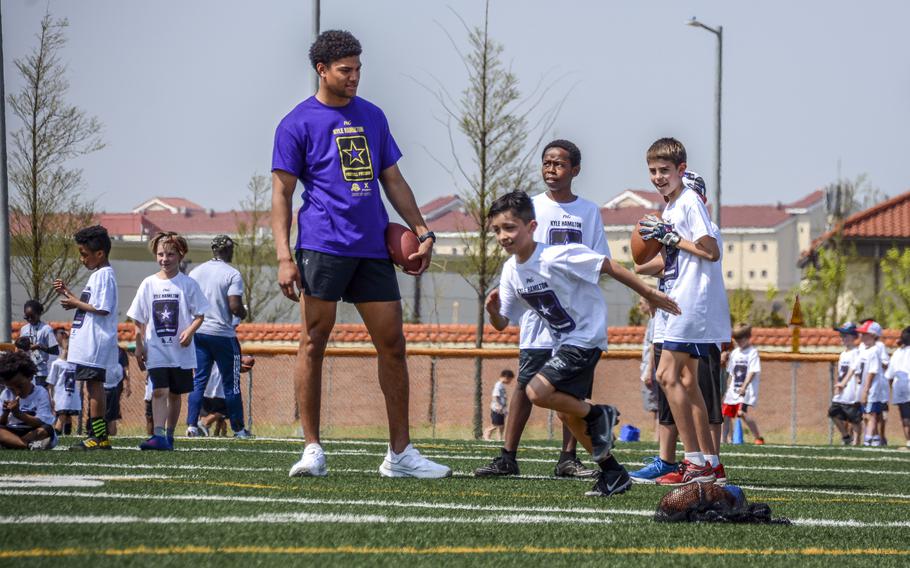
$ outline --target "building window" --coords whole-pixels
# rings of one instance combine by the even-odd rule
[[[734,248],[734,245],[732,244],[728,244],[727,248],[728,252],[732,252]]]
[[[768,250],[768,245],[766,243],[762,243],[761,247],[763,252]]]
[[[755,277],[755,271],[750,270],[748,274],[750,279],[754,279]]]
[[[763,278],[767,278],[768,276],[767,270],[762,270],[761,273],[761,277]]]
[[[726,276],[731,279],[733,278],[733,271],[727,271]]]
[[[756,247],[755,243],[751,243],[753,244],[750,244],[750,250],[751,252],[755,252],[756,251]]]

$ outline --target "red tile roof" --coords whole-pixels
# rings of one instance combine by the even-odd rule
[[[638,220],[647,215],[659,213],[657,210],[644,207],[621,207],[619,208],[601,208],[601,218],[605,226],[632,226],[636,224]]]
[[[910,190],[863,211],[854,214],[845,219],[841,225],[842,236],[848,239],[877,239],[910,241]],[[809,254],[832,237],[836,231],[832,230],[825,233],[813,242]]]
[[[445,196],[439,197],[421,206],[420,210],[423,215],[429,215],[459,199],[459,197],[455,195],[447,195]]]
[[[427,224],[430,230],[441,233],[452,232],[468,232],[477,230],[477,224],[471,216],[458,210],[451,210],[437,217],[427,220]]]
[[[472,347],[475,339],[475,326],[468,324],[433,325],[429,324],[404,324],[404,331],[407,341],[412,344],[433,345],[452,347]],[[241,342],[294,343],[299,342],[299,323],[270,324],[245,323],[237,327],[238,338]],[[823,328],[807,328],[801,330],[801,345],[804,352],[838,352],[841,344],[837,331]],[[792,332],[787,328],[753,328],[753,343],[762,350],[769,351],[789,350]],[[337,324],[333,330],[330,342],[337,345],[362,344],[366,346],[370,344],[370,339],[365,327],[360,324]],[[644,339],[644,327],[613,326],[608,329],[609,343],[616,348],[637,348]],[[510,327],[500,332],[489,326],[484,326],[484,344],[489,347],[516,347],[518,342],[518,327]],[[134,338],[134,325],[122,322],[118,327],[118,339],[122,342],[132,342]],[[900,336],[900,330],[885,330],[882,339],[891,348],[895,347]],[[70,322],[49,322],[53,328],[70,328]],[[13,340],[18,337],[22,322],[13,322]]]
[[[184,234],[201,234],[236,233],[238,223],[244,220],[249,222],[250,212],[242,211],[214,212],[210,213],[202,210],[196,210],[183,214],[164,211],[149,211],[143,215],[151,223],[165,231],[173,231]],[[269,226],[269,217],[266,213],[260,221],[260,226],[265,227]]]
[[[825,192],[823,189],[818,189],[797,201],[785,205],[785,208],[794,209],[801,209],[810,207],[824,200]]]
[[[163,197],[157,196],[147,200],[139,205],[144,205],[154,200],[160,201],[167,205],[178,209],[183,208],[189,210],[204,211],[205,209],[200,205],[187,199],[180,197]]]
[[[96,216],[95,222],[105,227],[111,236],[136,235],[151,235],[162,229],[141,214],[131,213],[101,213]]]
[[[735,205],[733,206],[723,206],[721,210],[721,228],[773,228],[792,218],[782,207],[767,205]]]

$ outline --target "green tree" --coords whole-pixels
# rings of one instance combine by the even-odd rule
[[[839,236],[834,236],[828,246],[819,247],[816,254],[816,261],[808,266],[799,292],[802,300],[803,312],[807,325],[813,327],[830,327],[839,325],[844,318],[851,317],[855,312],[855,304],[845,303],[844,294],[846,287],[847,268],[849,260],[852,255],[844,251],[842,240]]]
[[[882,306],[877,311],[876,317],[889,328],[902,328],[910,324],[910,248],[904,249],[890,248],[880,262],[880,267],[883,278],[883,289],[887,290],[887,294],[880,294]]]
[[[754,298],[751,292],[746,289],[739,288],[732,291],[729,297],[729,304],[731,323],[735,325],[752,321],[752,311],[754,303]]]
[[[68,166],[72,159],[103,149],[100,122],[66,100],[69,84],[66,77],[67,67],[61,60],[60,53],[66,43],[65,30],[68,25],[67,19],[55,20],[47,12],[41,22],[35,50],[13,63],[23,82],[22,88],[8,97],[8,106],[22,126],[10,134],[9,177],[13,190],[10,196],[11,224],[11,272],[32,297],[46,304],[54,297],[52,282],[56,277],[71,282],[78,278],[81,264],[72,236],[77,230],[90,224],[94,216],[94,204],[84,198],[82,170]]]
[[[274,253],[274,240],[268,224],[271,207],[271,185],[268,176],[254,174],[247,185],[248,194],[241,202],[241,212],[237,216],[236,230],[237,238],[233,263],[240,272],[244,281],[244,302],[247,307],[247,320],[271,322],[278,320],[279,313],[275,308],[269,309],[272,301],[281,294],[275,279],[277,264]]]

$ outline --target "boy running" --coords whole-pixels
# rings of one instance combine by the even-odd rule
[[[598,284],[601,273],[607,274],[649,300],[655,306],[674,314],[679,314],[678,305],[664,294],[648,287],[629,271],[608,257],[579,244],[555,246],[536,243],[533,238],[537,224],[531,199],[524,192],[514,191],[499,198],[491,206],[488,220],[499,244],[511,255],[503,267],[499,288],[489,294],[485,306],[494,329],[502,330],[512,321],[519,321],[526,311],[533,310],[547,323],[555,348],[552,356],[526,386],[526,392],[532,404],[556,411],[601,468],[597,481],[589,496],[611,496],[625,491],[632,485],[628,474],[612,455],[613,431],[618,414],[613,406],[592,404],[585,400],[591,392],[594,370],[606,345],[607,306]]]
[[[532,198],[537,226],[534,232],[534,240],[540,243],[554,245],[580,243],[610,259],[611,254],[605,237],[599,206],[573,193],[572,184],[581,167],[581,152],[575,144],[567,140],[554,140],[545,146],[541,156],[541,173],[548,190]],[[545,322],[535,313],[530,311],[525,313],[520,322],[519,346],[520,350],[518,385],[510,402],[503,447],[498,458],[475,471],[475,477],[489,476],[517,475],[519,471],[516,455],[523,431],[530,417],[532,405],[525,391],[526,386],[551,357],[555,343]],[[576,450],[577,442],[568,427],[563,423],[563,448],[554,470],[556,477],[595,477],[598,471],[589,469],[577,458]]]

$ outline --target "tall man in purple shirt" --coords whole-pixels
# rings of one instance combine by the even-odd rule
[[[384,234],[389,220],[381,199],[380,184],[392,206],[420,238],[418,275],[428,267],[435,238],[427,227],[410,188],[396,164],[402,155],[392,136],[385,116],[379,108],[356,95],[361,73],[361,43],[349,32],[333,30],[321,33],[309,50],[310,62],[320,78],[318,92],[295,107],[277,126],[272,159],[272,226],[278,258],[278,282],[285,296],[301,303],[301,339],[295,371],[296,390],[306,445],[301,459],[290,469],[290,476],[326,476],[327,470],[319,435],[322,370],[325,349],[335,322],[337,301],[354,303],[366,326],[378,353],[379,381],[386,402],[390,439],[388,451],[379,469],[383,476],[434,478],[451,476],[451,469],[426,459],[410,444],[408,407],[409,387],[400,298],[395,271],[386,251]],[[289,241],[292,201],[298,179],[304,185],[303,204],[298,213],[298,233],[295,258],[291,256]]]

